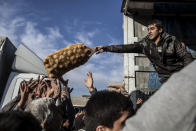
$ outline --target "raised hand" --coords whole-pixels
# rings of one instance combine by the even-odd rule
[[[40,80],[40,74],[38,77],[37,83],[38,81],[37,88],[36,95],[40,97],[42,97],[44,93],[44,87],[46,86],[44,81],[42,80],[46,77],[44,75]]]
[[[88,79],[86,81],[84,78],[84,83],[86,87],[87,87],[90,92],[92,92],[94,88],[93,87],[93,81],[92,72],[88,72],[87,75]]]
[[[49,96],[53,95],[54,91],[52,88],[52,86],[51,88],[45,80],[46,90],[46,97],[51,97]]]
[[[54,93],[53,98],[56,99],[60,94],[60,81],[57,79],[56,78],[57,82],[56,84],[54,78],[52,81],[51,79],[51,84],[52,88],[54,91]]]
[[[62,90],[61,93],[61,101],[63,101],[67,99],[68,97],[68,95],[65,90]]]
[[[70,94],[73,90],[73,88],[70,89],[68,86],[68,83],[69,79],[65,80],[61,77],[58,79],[63,83],[63,87],[62,91],[65,91],[62,93],[65,93],[66,98],[69,99],[70,99]],[[61,101],[67,100],[65,98],[61,98]]]
[[[29,92],[29,88],[27,86],[26,82],[24,81],[20,83],[20,88],[19,86],[20,90],[20,100],[17,105],[17,106],[22,108],[22,107],[24,104]]]
[[[29,86],[32,90],[33,88],[33,94],[37,97],[42,97],[42,96],[44,92],[44,87],[46,86],[44,81],[42,80],[46,77],[44,75],[40,80],[40,74],[37,79],[37,80],[32,81],[30,85],[29,83]],[[32,84],[33,83],[35,84]]]
[[[35,87],[38,83],[35,79],[34,81],[32,77],[28,82],[26,82],[27,87],[29,87],[29,89],[34,89]]]
[[[35,79],[34,81],[32,77],[29,81],[25,82],[25,86],[26,86],[28,90],[28,94],[27,101],[29,103],[34,99],[32,98],[34,94],[33,90],[35,90],[38,83]]]

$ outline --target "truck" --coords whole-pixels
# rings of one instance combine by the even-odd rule
[[[47,73],[42,62],[42,59],[39,57],[31,50],[24,44],[20,44],[17,48],[14,45],[9,39],[8,37],[0,37],[0,102],[0,109],[4,106],[18,95],[20,83],[24,80],[28,81],[32,78],[37,79],[39,75],[42,76],[47,76]]]

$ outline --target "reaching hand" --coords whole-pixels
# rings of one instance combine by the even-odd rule
[[[88,80],[86,80],[84,79],[85,86],[89,89],[90,92],[92,92],[94,88],[93,87],[93,81],[92,72],[88,72],[87,74],[88,78]]]
[[[96,54],[97,54],[101,53],[105,51],[103,46],[97,46],[96,49]]]
[[[31,103],[31,102],[33,99],[34,92],[29,92],[29,94],[27,100],[28,104]]]
[[[27,98],[29,90],[27,86],[25,81],[24,81],[20,83],[20,97],[21,95],[20,100],[17,105],[19,106],[17,107],[19,107],[23,108],[22,107],[25,102],[26,97]]]
[[[52,81],[51,79],[51,84],[52,88],[54,91],[54,93],[53,98],[56,99],[60,94],[60,82],[57,78],[56,81],[57,79],[57,83],[56,85],[54,78]]]
[[[40,76],[39,74],[37,81],[36,79],[37,86],[35,90],[35,95],[38,97],[42,97],[42,93],[44,93],[44,87],[46,86],[44,81],[42,80],[46,77],[44,75],[40,80]]]
[[[46,81],[45,80],[46,90],[46,97],[49,97],[53,94],[54,90],[50,87]]]
[[[31,78],[27,83],[26,81],[26,85],[30,88],[28,89],[34,89],[34,88],[38,83],[38,81],[37,80],[33,80],[33,78]]]
[[[38,83],[38,81],[37,80],[33,80],[33,78],[30,79],[30,80],[26,82],[26,85],[28,89],[28,93],[27,102],[30,103],[33,99],[34,94],[35,96],[35,91],[33,91],[37,89],[36,86]]]
[[[63,87],[62,91],[64,91],[61,93],[65,93],[65,95],[69,100],[70,98],[70,94],[73,90],[73,88],[69,89],[71,88],[68,88],[68,83],[69,79],[65,80],[64,81],[63,77],[59,77],[59,80],[63,83]],[[60,99],[63,101],[66,99],[64,98]]]
[[[65,90],[62,90],[61,93],[61,101],[63,101],[67,99],[68,98],[67,94]]]
[[[40,75],[38,78],[38,86],[37,87],[39,91],[38,93],[37,91],[39,97],[40,96],[44,96],[42,95],[46,92],[44,92],[44,87],[46,86],[44,81],[42,80],[46,77],[44,75],[40,80]]]

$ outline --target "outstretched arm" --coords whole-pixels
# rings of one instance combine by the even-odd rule
[[[97,46],[96,49],[97,53],[95,54],[98,54],[104,52],[108,52],[123,53],[143,53],[143,49],[144,47],[142,43],[146,41],[143,40],[139,42],[134,42],[134,44],[118,45],[102,46]]]
[[[70,97],[70,93],[71,93],[73,89],[69,89],[68,87],[68,83],[69,79],[65,80],[64,81],[63,77],[59,77],[59,79],[63,84],[63,90],[62,88],[63,91],[66,95],[67,100],[68,99],[72,98]],[[64,98],[66,97],[63,98],[61,99],[65,99]]]
[[[68,80],[64,80],[61,76],[59,79],[63,84],[63,88],[61,94],[62,92],[61,96],[62,104],[59,105],[59,107],[64,113],[68,115],[68,118],[70,123],[70,127],[72,127],[74,119],[75,113],[75,112],[71,99],[70,93],[72,92],[73,88],[71,90],[68,86],[68,81],[70,80],[66,79]]]

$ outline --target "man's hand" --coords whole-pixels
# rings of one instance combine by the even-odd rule
[[[136,103],[137,105],[142,103],[143,102],[141,98],[138,98]]]
[[[37,85],[35,95],[38,97],[42,97],[42,93],[44,93],[44,87],[46,86],[44,81],[42,80],[46,77],[43,76],[40,80],[40,76],[39,74],[37,81]]]
[[[67,99],[68,98],[67,94],[68,95],[65,90],[62,90],[61,93],[61,101],[63,101]]]
[[[69,99],[70,99],[70,94],[73,90],[73,88],[69,89],[71,88],[68,88],[68,83],[69,79],[65,80],[64,81],[63,77],[59,77],[59,79],[63,84],[62,94],[65,94],[66,98]],[[61,101],[67,100],[65,98],[61,98]]]
[[[105,51],[103,46],[97,46],[96,49],[96,54],[97,54],[101,53]]]
[[[60,82],[57,78],[56,81],[57,79],[57,83],[56,85],[55,80],[51,80],[51,84],[52,88],[54,91],[54,93],[53,98],[56,99],[60,94]]]
[[[20,83],[20,97],[21,95],[20,100],[17,105],[18,107],[22,108],[23,104],[24,104],[26,99],[28,95],[29,90],[25,81],[24,81]]]
[[[57,78],[57,84],[55,83],[55,79],[51,80],[51,88],[45,80],[45,84],[47,88],[46,93],[46,97],[51,97],[55,99],[60,95],[60,82]]]
[[[38,81],[37,80],[33,80],[33,78],[32,78],[25,84],[27,85],[29,89],[34,89],[35,87],[38,83]]]
[[[51,88],[45,80],[46,90],[46,97],[50,97],[54,92],[54,89],[53,91],[52,86]]]
[[[35,91],[34,90],[38,89],[36,87],[38,83],[38,81],[37,80],[33,80],[33,78],[31,78],[27,83],[26,81],[26,85],[28,89],[28,95],[27,102],[29,103],[34,99],[32,98],[35,94]]]
[[[34,94],[35,96],[34,92],[29,92],[27,100],[28,104],[32,102],[33,98]]]
[[[88,78],[87,80],[84,79],[85,86],[87,87],[90,92],[92,92],[94,88],[93,87],[93,81],[92,72],[88,72],[87,74]]]

